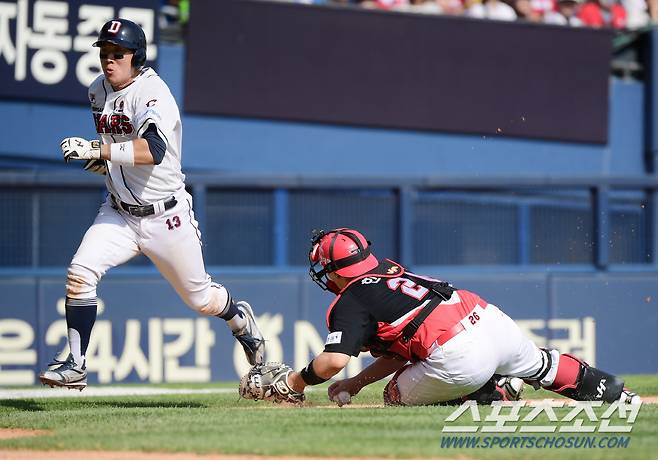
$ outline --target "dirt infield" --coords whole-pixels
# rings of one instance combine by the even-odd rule
[[[124,452],[82,451],[42,451],[20,450],[0,450],[0,459],[7,460],[69,460],[73,458],[92,458],[96,460],[328,460],[328,457],[285,457],[242,455],[209,454],[205,455],[190,453],[162,453],[156,452],[152,453],[128,451]],[[377,457],[356,457],[344,458],[330,457],[334,460],[391,460]],[[413,459],[408,460],[449,460],[445,457],[431,457],[433,458]],[[450,458],[450,460],[468,460],[470,457],[459,456]]]
[[[0,440],[16,438],[27,437],[39,436],[44,435],[50,433],[45,430],[38,430],[16,429],[0,429]]]
[[[212,454],[178,453],[125,451],[48,451],[26,450],[14,450],[0,449],[0,459],[5,460],[69,460],[73,458],[92,458],[96,460],[328,460],[328,457],[271,456]],[[31,437],[49,434],[49,431],[41,430],[9,429],[0,429],[0,440],[22,437]],[[332,460],[391,460],[378,457],[331,457]],[[444,457],[428,457],[408,460],[469,460],[469,457],[459,456],[450,458]]]

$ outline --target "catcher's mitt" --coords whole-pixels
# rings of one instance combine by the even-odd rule
[[[281,363],[263,363],[255,366],[240,380],[239,391],[241,397],[246,399],[263,400],[269,400],[279,403],[284,402],[296,404],[301,404],[305,399],[305,395],[294,390],[288,385],[287,378],[288,374],[294,370],[288,366]]]

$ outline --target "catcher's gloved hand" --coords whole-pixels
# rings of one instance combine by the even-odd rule
[[[88,141],[79,137],[70,137],[64,139],[60,144],[65,161],[68,162],[71,160],[88,160],[99,159],[101,158],[100,141],[96,140]]]
[[[107,175],[107,166],[105,160],[99,159],[94,159],[92,160],[87,160],[84,165],[83,169],[100,175]]]
[[[289,366],[279,363],[263,363],[255,366],[241,379],[239,389],[240,396],[246,399],[263,400],[270,400],[278,403],[285,402],[297,404],[301,404],[305,399],[304,393],[297,392],[290,387],[287,381],[288,374],[293,371]]]

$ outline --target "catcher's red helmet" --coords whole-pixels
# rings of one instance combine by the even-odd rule
[[[370,253],[370,242],[358,231],[347,228],[338,228],[327,232],[320,230],[314,230],[312,236],[312,245],[309,254],[310,268],[309,272],[312,279],[325,290],[335,291],[335,287],[327,284],[332,282],[324,279],[328,273],[334,272],[341,276],[350,278],[364,274],[376,267],[379,263],[375,256]],[[318,264],[323,268],[316,270]]]

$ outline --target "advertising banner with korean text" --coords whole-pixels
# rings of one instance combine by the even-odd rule
[[[592,365],[616,374],[658,372],[658,358],[647,342],[654,332],[658,312],[651,301],[658,292],[657,274],[577,274],[544,276],[539,274],[481,276],[448,274],[447,278],[456,285],[472,289],[510,315],[521,329],[535,344],[578,356]],[[185,306],[171,286],[159,276],[109,275],[98,287],[98,314],[86,355],[89,384],[235,381],[250,369],[239,344],[232,336],[225,322],[218,318],[201,316]],[[68,353],[64,290],[66,271],[62,269],[62,276],[0,276],[0,377],[0,387],[38,384],[38,375],[55,356],[63,360]],[[252,305],[266,342],[266,360],[287,363],[299,370],[323,350],[328,336],[324,313],[334,297],[314,285],[305,273],[223,274],[214,277],[227,285],[236,299],[247,299]],[[339,377],[354,376],[373,360],[369,353],[364,353],[353,359]],[[624,321],[620,321],[620,305],[624,306]]]
[[[0,0],[0,98],[83,103],[87,103],[87,86],[101,73],[98,48],[92,47],[103,24],[109,20],[119,17],[130,19],[143,27],[147,40],[147,64],[152,66],[157,58],[158,18],[158,0],[115,1],[83,0],[55,1],[16,0],[8,2]]]

